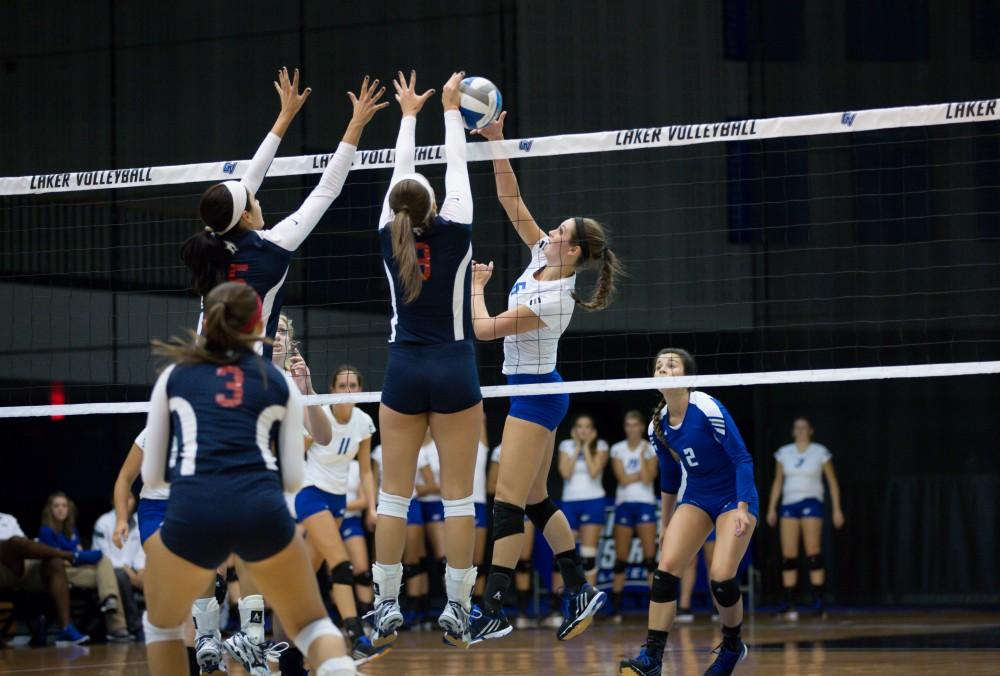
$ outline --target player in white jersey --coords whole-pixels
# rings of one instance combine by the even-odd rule
[[[504,372],[510,385],[562,381],[556,368],[558,340],[568,326],[577,304],[586,310],[601,310],[609,304],[620,269],[618,259],[608,246],[603,226],[593,219],[578,217],[566,219],[547,233],[539,227],[524,204],[509,160],[493,160],[498,198],[516,232],[530,251],[529,263],[509,293],[506,311],[492,317],[485,304],[485,287],[492,274],[493,263],[473,265],[472,296],[473,329],[478,340],[504,339]],[[568,410],[568,394],[513,396],[502,439],[504,453],[499,474],[493,524],[494,549],[482,616],[477,620],[475,640],[502,637],[513,629],[502,613],[503,598],[511,581],[522,543],[525,513],[546,536],[566,581],[567,611],[556,638],[567,641],[585,630],[607,597],[588,583],[566,519],[547,494],[547,478],[555,443],[555,431]],[[581,300],[575,292],[576,271],[589,267],[598,267],[598,281],[591,299]],[[476,132],[489,141],[502,139],[506,112],[497,121]]]
[[[578,542],[585,573],[591,584],[595,584],[597,571],[596,557],[599,538],[605,523],[606,496],[602,481],[603,474],[609,460],[609,446],[603,439],[599,439],[593,419],[588,415],[579,415],[574,422],[570,439],[563,440],[559,445],[558,469],[564,480],[561,507]]]
[[[812,441],[814,430],[808,418],[800,417],[793,422],[792,435],[795,442],[783,446],[775,453],[776,471],[769,498],[767,522],[772,527],[778,523],[778,501],[780,496],[780,533],[782,556],[783,597],[779,612],[788,619],[797,619],[797,613],[794,609],[794,594],[798,581],[800,536],[803,543],[810,576],[813,600],[810,611],[821,616],[824,611],[823,601],[825,580],[825,569],[821,551],[824,498],[823,476],[829,485],[832,505],[832,523],[839,530],[845,522],[841,508],[840,489],[832,461],[832,455],[826,447]]]
[[[632,410],[625,414],[624,423],[625,439],[613,445],[610,451],[611,465],[618,484],[615,500],[614,534],[616,557],[614,573],[612,598],[616,621],[620,621],[621,601],[629,555],[634,535],[638,536],[642,545],[645,568],[651,576],[656,567],[656,499],[653,489],[653,481],[658,473],[658,460],[654,449],[644,437],[647,425],[640,411]]]
[[[306,530],[308,539],[320,552],[331,570],[332,596],[352,645],[353,656],[360,662],[371,660],[384,652],[373,646],[364,631],[354,598],[354,574],[347,549],[340,534],[340,523],[346,510],[348,474],[351,463],[356,456],[359,462],[361,483],[365,488],[371,514],[375,511],[375,485],[371,469],[370,449],[375,427],[370,416],[352,403],[341,403],[322,409],[332,428],[332,440],[327,444],[313,443],[306,454],[305,481],[295,500],[296,519]],[[362,375],[357,367],[344,364],[335,369],[330,384],[331,393],[344,394],[360,392],[363,386]]]

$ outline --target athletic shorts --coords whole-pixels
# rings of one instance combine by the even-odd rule
[[[481,402],[482,398],[477,368],[475,346],[471,340],[466,340],[432,345],[390,344],[382,391],[381,402],[396,412],[409,415],[431,412],[446,414],[465,410]]]
[[[444,518],[444,513],[443,502],[440,500],[432,501],[417,501],[420,507],[424,524],[443,522]]]
[[[408,510],[407,519],[407,525],[411,526],[415,525],[422,526],[424,525],[423,513],[421,509],[421,503],[415,499],[412,499]]]
[[[780,506],[780,514],[781,518],[801,519],[802,518],[815,518],[822,519],[824,516],[824,506],[822,501],[814,498],[808,498],[797,502]]]
[[[175,482],[171,487],[171,496],[160,532],[163,543],[174,554],[203,569],[217,569],[233,553],[251,563],[268,559],[285,549],[295,535],[295,524],[289,513],[277,475],[268,471],[266,477],[258,473],[242,476],[212,476],[210,480]]]
[[[715,524],[719,515],[738,508],[738,501],[734,489],[731,493],[719,494],[708,493],[700,494],[691,484],[689,479],[685,493],[679,504],[689,504],[703,510]],[[752,498],[748,503],[748,511],[757,518],[759,514],[758,497],[755,490]]]
[[[341,523],[340,530],[341,537],[343,541],[356,537],[364,537],[365,531],[363,523],[361,518],[357,516],[345,517]]]
[[[329,493],[314,486],[306,486],[297,493],[295,499],[295,512],[297,521],[301,523],[308,518],[327,509],[335,518],[343,518],[346,508],[346,495]]]
[[[565,417],[569,407],[569,394],[544,394],[542,395],[514,396],[510,398],[509,416],[537,424],[551,431],[556,429]],[[563,382],[559,373],[555,370],[546,374],[507,374],[507,380],[510,385]]]
[[[593,525],[604,526],[606,501],[603,497],[594,499],[574,501],[563,501],[560,506],[569,523],[571,530],[577,530],[582,526]]]
[[[616,505],[615,510],[615,524],[632,527],[642,524],[648,523],[657,524],[655,505],[647,503],[635,502],[626,502]]]
[[[160,529],[167,511],[167,507],[169,500],[163,499],[158,499],[140,498],[137,505],[137,519],[141,543],[144,544],[156,531]]]
[[[475,528],[479,528],[484,529],[488,528],[488,519],[486,503],[474,503],[475,513]]]

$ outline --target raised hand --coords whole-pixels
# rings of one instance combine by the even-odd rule
[[[289,362],[289,373],[302,394],[307,395],[314,393],[311,381],[311,372],[303,357],[296,352],[291,358]]]
[[[404,117],[409,116],[416,116],[420,111],[427,100],[435,93],[435,89],[430,89],[421,94],[416,94],[416,75],[415,70],[411,70],[409,82],[401,71],[397,71],[397,79],[392,82],[396,91],[395,98],[399,103]]]
[[[503,111],[498,118],[498,119],[479,129],[470,130],[470,134],[480,136],[488,141],[503,140],[503,128],[506,115],[506,111]]]
[[[493,264],[492,260],[489,264],[484,264],[473,261],[472,264],[472,286],[478,289],[484,288],[492,276],[493,270]]]
[[[283,66],[278,72],[278,80],[273,83],[280,99],[281,107],[281,115],[285,117],[290,121],[299,112],[311,93],[311,88],[307,87],[303,92],[299,93],[299,69],[294,69],[292,78],[290,80],[287,68]]]
[[[459,86],[465,75],[464,71],[455,72],[443,86],[442,91],[442,104],[445,111],[452,110],[458,110],[460,106],[460,96]]]
[[[380,80],[376,78],[369,83],[369,76],[366,75],[361,85],[358,96],[348,90],[347,95],[353,107],[352,122],[365,125],[370,121],[376,112],[388,106],[388,102],[378,102],[387,90],[384,86],[379,88]]]

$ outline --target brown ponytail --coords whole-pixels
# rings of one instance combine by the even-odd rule
[[[402,287],[401,299],[404,304],[412,303],[419,296],[422,287],[423,275],[418,262],[414,229],[419,228],[426,230],[432,206],[430,196],[424,186],[412,179],[405,179],[396,183],[389,194],[389,206],[395,214],[390,224],[391,232],[392,250]]]
[[[604,227],[594,219],[576,217],[575,224],[574,243],[581,248],[581,256],[576,267],[583,267],[593,263],[599,266],[598,280],[590,299],[586,301],[581,300],[574,291],[572,295],[578,306],[588,311],[602,310],[608,306],[616,291],[617,281],[624,273],[624,267],[618,258],[608,246],[607,237]]]
[[[256,343],[263,338],[254,331],[260,319],[260,299],[254,290],[244,283],[228,282],[217,286],[209,292],[205,299],[205,308],[201,336],[189,330],[189,339],[185,341],[176,337],[167,342],[153,341],[153,353],[171,362],[189,364],[208,362],[220,364],[229,364],[238,361],[242,352],[253,351]]]

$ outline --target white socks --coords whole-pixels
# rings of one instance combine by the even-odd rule
[[[255,645],[259,645],[265,641],[264,614],[264,601],[262,595],[248,595],[239,600],[239,609],[241,625],[241,629]]]
[[[376,606],[385,599],[398,600],[400,589],[402,583],[403,567],[401,563],[387,565],[376,562],[372,568],[374,594]]]
[[[192,616],[196,632],[196,636],[212,636],[216,638],[220,638],[220,608],[217,600],[213,597],[195,599],[192,608]]]
[[[448,600],[461,604],[463,608],[468,612],[471,608],[471,593],[476,581],[477,571],[475,565],[465,569],[460,569],[447,566],[446,569],[445,581]]]

